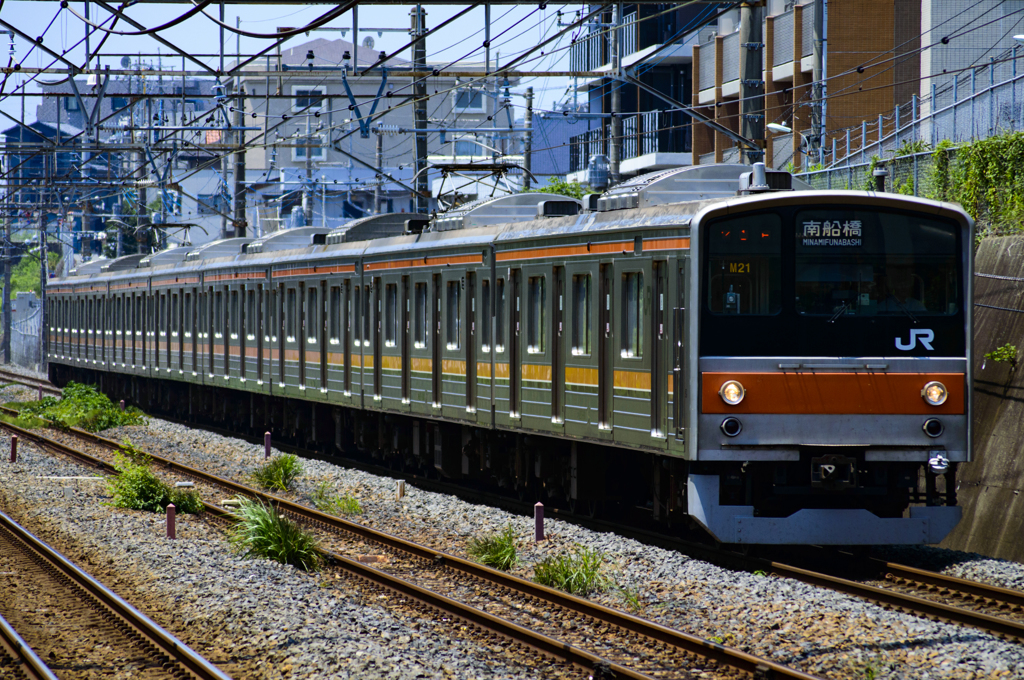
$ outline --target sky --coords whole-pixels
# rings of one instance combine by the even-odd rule
[[[42,36],[44,45],[57,53],[72,48],[66,58],[81,66],[85,57],[84,39],[87,24],[55,0],[23,2],[9,0],[0,6],[0,18],[31,36]],[[567,22],[580,6],[552,4],[542,11],[537,5],[495,6],[491,8],[491,55],[504,63],[558,32],[556,11],[562,8]],[[271,34],[279,27],[303,27],[337,5],[290,5],[223,5],[224,22],[248,32]],[[483,60],[484,8],[479,7],[427,38],[427,61]],[[359,8],[360,42],[368,36],[374,40],[374,50],[391,53],[409,42],[408,32],[373,32],[373,28],[410,28],[410,6],[365,6]],[[143,58],[155,67],[160,61],[165,69],[181,68],[181,57],[151,36],[124,36],[111,34],[101,48],[99,64],[119,68],[121,56],[102,56],[146,53],[167,55],[167,58]],[[220,43],[220,30],[216,23],[199,13],[159,33],[161,37],[190,54],[216,54]],[[190,3],[168,4],[142,4],[128,8],[127,15],[147,28],[160,26],[177,18],[194,6]],[[530,84],[536,91],[535,109],[548,109],[565,96],[570,78],[537,78],[523,80],[515,91],[522,91]],[[37,84],[19,73],[6,82],[0,110],[21,121],[22,98],[5,95],[13,91],[40,92]],[[13,60],[24,67],[45,68],[55,59],[20,37],[15,38]],[[225,52],[233,56],[237,48],[250,55],[271,45],[270,39],[241,37],[224,30]],[[533,63],[533,70],[568,70],[569,62],[567,48]],[[466,6],[427,6],[427,29],[462,11]],[[295,47],[309,40],[341,38],[341,32],[320,30],[290,38],[281,48]],[[109,14],[93,3],[90,7],[90,20],[110,28]],[[352,28],[351,12],[327,23],[323,28]],[[34,121],[38,97],[25,100],[25,122]],[[94,29],[89,40],[94,53],[104,33]],[[69,9],[84,17],[86,2],[71,2]],[[8,36],[0,34],[0,64],[9,44]],[[63,78],[58,74],[42,74],[37,80],[53,82]],[[220,7],[214,2],[205,9],[212,17],[219,17]],[[515,96],[513,104],[521,116],[523,99]],[[208,64],[216,68],[218,57],[201,57]],[[136,31],[122,21],[115,30]],[[570,38],[566,34],[560,44],[567,47]],[[344,39],[352,40],[351,30]],[[188,69],[199,68],[186,63]]]

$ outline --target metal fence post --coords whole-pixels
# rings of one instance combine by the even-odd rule
[[[930,119],[931,117],[931,145],[933,149],[937,144],[937,134],[936,125],[937,121],[936,117],[937,109],[937,97],[936,86],[933,82],[931,86]]]

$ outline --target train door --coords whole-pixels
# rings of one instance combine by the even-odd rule
[[[401,280],[401,323],[399,331],[401,369],[401,399],[403,404],[411,404],[411,354],[410,350],[412,329],[411,324],[411,311],[410,284],[409,275],[404,275]]]
[[[178,289],[175,299],[174,312],[174,331],[176,338],[177,360],[177,366],[179,373],[183,373],[185,366],[185,316],[184,303],[186,295],[184,289]]]
[[[475,413],[477,405],[476,400],[476,313],[476,273],[467,271],[466,278],[466,287],[465,304],[467,337],[465,341],[466,353],[465,387],[466,403],[466,413]]]
[[[675,297],[679,306],[673,308],[673,375],[671,388],[673,429],[677,440],[684,440],[686,433],[685,425],[686,421],[686,414],[685,403],[687,377],[686,370],[686,354],[688,347],[686,335],[687,329],[686,322],[686,307],[687,259],[680,259],[677,272],[676,291]]]
[[[667,393],[665,387],[667,381],[664,340],[666,336],[665,329],[666,281],[667,262],[655,261],[652,265],[652,296],[650,329],[652,342],[651,351],[651,437],[663,438],[667,430],[665,419],[665,412]]]
[[[434,408],[440,408],[442,404],[442,317],[441,313],[442,297],[442,277],[438,275],[433,275],[433,297],[432,312],[433,320],[432,325],[433,333],[431,353],[432,387],[432,404]]]
[[[372,328],[373,336],[373,364],[372,369],[374,401],[380,401],[383,395],[382,350],[383,326],[382,293],[383,285],[380,277],[374,277],[372,281],[373,304],[372,308],[373,320]]]
[[[654,415],[659,409],[655,403],[653,351],[656,339],[652,329],[655,305],[654,295],[655,279],[652,260],[642,257],[617,259],[612,292],[612,308],[617,316],[613,323],[613,329],[617,334],[609,349],[613,364],[612,407],[616,425],[614,439],[618,442],[650,445],[649,437],[654,428]],[[648,436],[641,436],[640,432],[647,432]]]
[[[609,264],[602,264],[599,269],[598,302],[598,388],[598,423],[600,429],[610,430],[612,426],[612,413],[611,408],[613,377],[611,346],[613,337],[612,332],[612,282],[613,266]]]
[[[564,336],[564,314],[566,293],[565,288],[565,268],[557,265],[553,270],[553,295],[552,306],[553,312],[550,332],[551,340],[551,373],[552,377],[551,390],[551,420],[552,424],[560,427],[564,422],[565,398],[565,357]]]
[[[232,291],[229,286],[223,286],[223,293],[222,304],[218,312],[218,323],[221,329],[222,341],[222,361],[223,377],[231,376],[231,362],[232,340],[233,335],[237,338],[236,328],[237,322],[237,301],[238,295],[237,291]]]
[[[509,282],[510,292],[509,309],[510,316],[509,329],[509,356],[510,360],[509,381],[509,416],[512,420],[521,418],[521,378],[522,374],[521,351],[521,271],[517,269],[510,269]]]

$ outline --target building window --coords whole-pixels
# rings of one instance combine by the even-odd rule
[[[529,277],[528,282],[528,302],[527,345],[529,353],[544,353],[545,294],[545,277]]]
[[[584,275],[574,275],[572,280],[573,296],[573,303],[572,312],[573,318],[572,341],[572,354],[577,355],[589,355],[591,351],[591,327],[590,274]]]
[[[297,87],[293,87],[294,107],[294,111],[307,111],[311,112],[319,110],[322,106],[324,97],[324,92],[322,88]]]
[[[427,285],[425,282],[415,283],[414,337],[414,343],[415,347],[420,348],[426,347],[427,341]]]
[[[504,345],[506,321],[505,286],[505,279],[497,279],[496,283],[495,338],[495,352],[500,354],[504,352]]]
[[[77,98],[72,96],[70,97],[63,97],[65,110],[69,112],[76,112],[80,110],[79,104]]]
[[[482,308],[482,317],[480,320],[481,326],[482,352],[490,352],[492,329],[490,285],[489,280],[483,280],[481,284]]]
[[[453,109],[458,112],[485,112],[485,102],[483,90],[469,89],[458,89],[453,94]]]
[[[643,349],[643,272],[623,273],[622,284],[622,344],[621,357],[637,358],[642,357]]]
[[[340,339],[341,315],[342,314],[341,289],[338,285],[330,289],[329,328],[330,344],[337,344]]]
[[[447,324],[446,343],[449,350],[459,350],[461,345],[460,339],[461,327],[461,281],[456,280],[447,282],[447,312],[446,316]]]
[[[398,314],[397,299],[397,284],[387,284],[385,288],[385,345],[391,347],[396,346],[397,342]]]

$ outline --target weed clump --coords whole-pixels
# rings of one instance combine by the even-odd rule
[[[62,391],[62,398],[48,396],[38,401],[9,404],[20,411],[20,418],[35,418],[55,428],[66,429],[76,427],[92,432],[96,432],[119,426],[147,424],[145,413],[134,407],[128,407],[123,411],[112,403],[106,395],[99,392],[92,386],[71,382]]]
[[[470,539],[467,547],[467,551],[471,557],[486,565],[499,570],[506,571],[518,564],[517,546],[514,528],[509,524],[501,531],[492,535]]]
[[[115,455],[115,468],[119,474],[107,481],[107,486],[113,497],[112,505],[119,508],[141,510],[152,512],[163,512],[168,504],[173,503],[177,512],[188,514],[198,514],[205,509],[197,491],[190,489],[181,489],[173,487],[159,479],[152,470],[149,456],[134,446],[126,437]]]
[[[251,474],[253,481],[263,488],[274,490],[287,491],[296,478],[301,474],[303,468],[297,457],[291,454],[285,454],[271,459],[264,464],[256,467]]]
[[[322,512],[338,515],[349,515],[360,514],[362,510],[359,501],[353,496],[348,494],[340,495],[334,493],[328,480],[324,480],[317,486],[312,498],[315,507]]]
[[[604,553],[577,544],[569,553],[547,558],[535,566],[534,580],[542,585],[552,587],[574,595],[586,596],[593,592],[602,591],[610,586],[610,580],[601,571],[604,560]]]
[[[240,519],[229,531],[229,540],[237,552],[247,558],[267,558],[283,564],[289,564],[307,571],[319,571],[324,560],[318,550],[318,541],[295,523],[280,515],[273,506],[264,505],[261,501],[239,498],[238,512]]]

